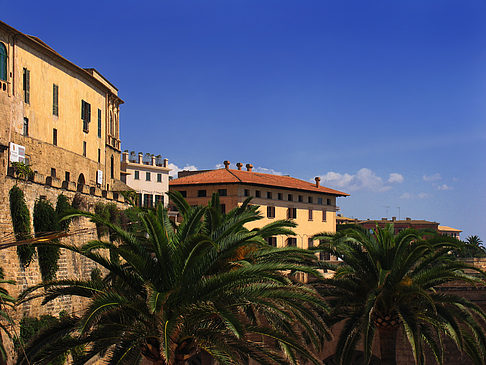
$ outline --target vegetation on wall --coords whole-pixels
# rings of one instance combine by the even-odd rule
[[[0,317],[7,321],[0,321],[0,328],[8,337],[12,337],[9,330],[11,323],[12,325],[12,320],[7,310],[10,306],[11,309],[15,303],[15,298],[10,296],[7,289],[0,287]],[[0,331],[0,364],[7,364],[7,354],[5,349],[3,343],[2,333]],[[15,284],[15,282],[10,280],[4,280],[4,274],[2,268],[0,268],[0,284]]]
[[[26,164],[23,162],[12,162],[13,171],[14,175],[17,179],[28,179],[32,178],[34,174],[30,166]]]
[[[17,241],[27,240],[27,239],[31,238],[30,217],[29,211],[26,204],[23,191],[17,186],[13,186],[9,192],[10,210],[14,233]],[[34,247],[30,244],[25,244],[17,246],[17,252],[20,263],[23,267],[27,267],[32,261],[35,251]]]
[[[121,225],[122,222],[126,220],[124,215],[124,211],[120,210],[115,203],[108,203],[98,202],[95,206],[95,214],[100,217],[103,221],[108,222],[115,225]],[[97,235],[100,240],[104,235],[109,234],[109,238],[111,242],[116,241],[116,233],[108,227],[100,222],[96,222]]]
[[[71,222],[71,219],[61,220],[66,214],[72,210],[72,208],[66,196],[62,194],[60,194],[57,199],[56,206],[56,211],[57,217],[59,221],[59,228],[64,231],[68,230],[69,226]]]
[[[59,224],[56,212],[50,202],[46,200],[40,199],[35,201],[33,217],[34,227],[36,237],[40,237],[59,230]],[[39,265],[42,278],[44,282],[48,281],[54,278],[58,268],[58,264],[57,264],[60,254],[59,247],[48,244],[37,247]]]

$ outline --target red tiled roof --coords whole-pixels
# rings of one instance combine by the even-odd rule
[[[349,194],[322,186],[316,187],[315,183],[313,183],[287,176],[274,175],[263,173],[229,169],[222,168],[222,169],[208,171],[194,174],[169,181],[171,186],[213,184],[237,183],[261,185],[308,191],[317,192],[341,196],[349,196]]]

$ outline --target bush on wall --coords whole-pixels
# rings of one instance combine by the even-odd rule
[[[30,218],[30,214],[26,204],[23,191],[16,185],[11,188],[9,192],[10,209],[13,226],[13,230],[17,241],[27,240],[31,237]],[[34,256],[35,250],[31,244],[25,244],[17,246],[17,252],[20,263],[23,267],[27,267],[31,262]]]
[[[36,237],[40,237],[50,233],[59,231],[59,225],[57,215],[51,203],[46,200],[40,199],[35,201],[33,217],[34,228]],[[47,244],[37,248],[39,265],[43,282],[48,281],[54,278],[58,268],[58,261],[60,254],[58,247]]]
[[[71,219],[63,220],[61,221],[62,218],[72,210],[72,208],[67,197],[65,195],[61,194],[60,194],[57,199],[56,206],[56,214],[59,221],[59,228],[64,231],[68,230],[69,226],[71,222]]]

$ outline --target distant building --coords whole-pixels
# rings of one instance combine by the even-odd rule
[[[459,239],[460,239],[460,234],[462,231],[458,229],[452,228],[447,226],[443,226],[439,225],[438,228],[438,232],[442,235],[453,237]]]
[[[269,239],[269,243],[277,247],[290,246],[296,246],[306,248],[315,244],[311,237],[319,232],[336,232],[336,211],[339,209],[336,204],[336,198],[350,195],[343,192],[320,186],[320,179],[316,178],[316,183],[301,180],[288,176],[281,176],[251,171],[253,167],[250,163],[246,165],[247,170],[243,172],[241,163],[237,163],[237,169],[230,169],[229,161],[224,161],[225,168],[214,170],[181,172],[178,178],[170,181],[170,191],[179,191],[186,199],[190,205],[205,205],[214,193],[218,193],[223,210],[228,211],[240,205],[249,197],[253,197],[251,203],[260,206],[260,212],[264,218],[258,221],[247,224],[247,228],[251,229],[265,225],[279,219],[292,219],[298,224],[295,237],[280,236]]]
[[[123,102],[118,96],[117,88],[93,68],[84,69],[67,60],[37,37],[24,34],[0,21],[0,161],[3,159],[2,172],[6,173],[12,162],[27,162],[37,174],[36,179],[48,180],[50,184],[72,186],[73,182],[81,192],[88,186],[111,191],[120,178],[119,108]]]
[[[122,155],[121,170],[121,174],[122,182],[126,183],[131,188],[138,193],[137,202],[137,206],[149,207],[153,207],[160,203],[167,207],[168,202],[167,193],[169,190],[169,176],[170,168],[168,168],[168,159],[162,159],[160,155],[156,156],[152,155],[132,152],[125,151]]]
[[[351,218],[347,217],[341,215],[343,214],[337,214],[336,219],[336,223],[337,225],[346,224],[356,224],[358,221],[359,220],[355,218]]]

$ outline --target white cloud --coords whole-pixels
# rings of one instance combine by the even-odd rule
[[[168,167],[172,170],[169,173],[170,176],[174,178],[177,178],[178,172],[181,171],[185,170],[192,171],[197,171],[198,169],[196,166],[192,165],[187,165],[182,168],[180,168],[176,165],[172,163],[169,163]]]
[[[430,195],[426,193],[422,192],[417,194],[409,193],[410,192],[406,192],[402,194],[401,193],[400,199],[404,199],[408,200],[415,199],[425,199],[429,197]]]
[[[402,183],[404,180],[404,176],[398,173],[391,173],[389,174],[388,183]]]
[[[343,173],[343,174],[331,171],[320,177],[323,185],[329,185],[334,187],[351,191],[364,190],[368,190],[378,192],[386,191],[391,189],[391,186],[385,184],[382,178],[376,175],[376,173],[366,167],[358,170],[356,174]],[[399,174],[395,174],[401,177],[394,176],[395,182],[397,182],[401,178],[403,182],[403,176]],[[395,173],[390,175],[390,180],[392,177]]]
[[[439,188],[437,189],[443,191],[450,190],[453,188],[445,184],[441,184],[443,185],[440,185],[436,188]]]
[[[420,199],[424,199],[429,197],[430,195],[426,193],[422,192],[423,193],[420,193],[416,196]]]
[[[270,174],[277,175],[283,175],[283,173],[275,170],[263,167],[257,167],[253,169],[254,172],[258,172]]]
[[[220,169],[224,167],[224,164],[220,163],[219,163],[215,165],[215,169]]]
[[[442,177],[441,176],[439,173],[434,173],[436,174],[429,175],[425,175],[423,176],[423,180],[429,182],[441,180]]]
[[[401,193],[400,199],[411,199],[413,198],[413,194],[406,192],[402,194]]]

